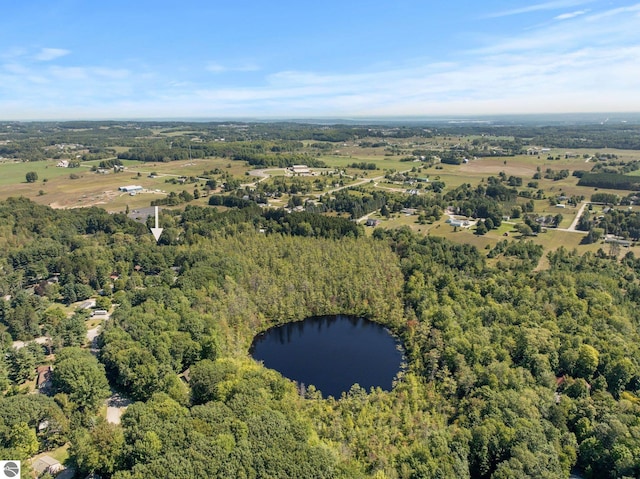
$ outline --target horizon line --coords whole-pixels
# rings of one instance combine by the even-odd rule
[[[456,121],[465,120],[514,118],[577,117],[637,116],[640,122],[640,111],[610,111],[576,112],[567,111],[567,112],[533,113],[509,113],[463,114],[439,115],[351,115],[347,116],[337,115],[322,115],[302,117],[276,116],[250,116],[246,115],[230,116],[180,116],[172,117],[168,116],[138,117],[78,117],[7,119],[0,119],[0,123],[4,124],[11,123],[33,123],[98,122],[182,122],[186,123],[193,122],[198,123],[232,121],[243,122],[302,122],[327,121],[338,122],[395,121],[399,122],[406,121],[426,121],[431,120],[446,121],[451,120]],[[603,121],[609,121],[609,118],[603,118]]]

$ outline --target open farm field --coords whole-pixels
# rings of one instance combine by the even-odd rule
[[[194,188],[204,186],[204,179],[197,183],[173,184],[166,181],[174,178],[198,176],[204,172],[217,168],[232,175],[242,181],[248,181],[244,173],[247,169],[243,164],[217,158],[209,159],[160,163],[146,163],[130,160],[121,160],[126,169],[124,172],[99,174],[90,170],[90,166],[97,166],[99,160],[83,162],[80,168],[56,168],[54,162],[5,163],[0,165],[0,172],[8,172],[0,176],[0,200],[12,196],[25,196],[39,203],[49,205],[55,208],[71,208],[89,206],[101,206],[110,211],[124,211],[127,205],[131,208],[148,206],[153,199],[161,198],[172,192],[178,193],[184,190],[192,192]],[[140,185],[146,190],[133,196],[117,189],[126,185]],[[38,175],[38,180],[33,183],[27,183],[24,177],[28,171],[35,171]],[[148,177],[152,173],[156,173],[155,178]],[[76,175],[77,179],[71,179],[70,175]]]
[[[17,162],[5,159],[0,161],[0,194],[3,194],[5,190],[15,188],[22,184],[27,185],[40,185],[45,179],[48,181],[54,178],[67,177],[70,173],[77,172],[77,169],[57,168],[56,165],[59,162],[55,160],[32,162]],[[28,172],[34,172],[38,174],[38,179],[35,183],[27,184],[25,177]]]

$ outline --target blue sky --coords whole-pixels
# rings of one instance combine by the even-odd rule
[[[202,1],[126,0],[95,2],[87,0],[28,0],[4,3],[0,22],[0,120],[29,119],[178,118],[279,118],[485,115],[508,113],[599,112],[640,112],[640,3],[628,1],[556,0],[533,2],[499,0],[430,2],[426,0],[365,1],[351,0],[314,2],[234,0]]]

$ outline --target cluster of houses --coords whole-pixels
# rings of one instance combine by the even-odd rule
[[[61,144],[56,144],[51,147],[52,148],[60,150],[74,150],[86,148],[81,144],[67,144],[63,143]]]
[[[545,148],[531,147],[526,150],[527,155],[531,155],[536,156],[544,153],[548,153],[552,150],[549,148]]]

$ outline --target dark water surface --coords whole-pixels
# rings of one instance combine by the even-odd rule
[[[385,327],[365,319],[342,316],[329,316],[312,318],[271,328],[255,338],[250,351],[253,358],[263,362],[266,367],[277,370],[284,376],[306,386],[313,385],[326,397],[330,395],[339,398],[342,392],[347,392],[353,384],[357,383],[368,391],[370,387],[380,387],[385,390],[390,390],[393,380],[400,370],[402,355],[398,342]]]

